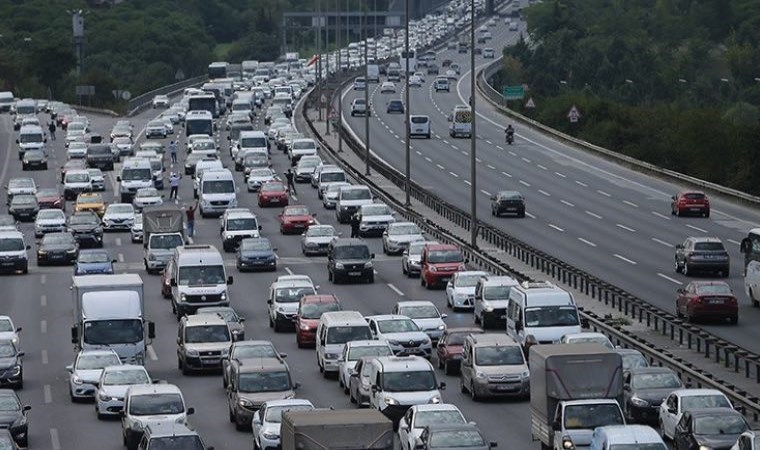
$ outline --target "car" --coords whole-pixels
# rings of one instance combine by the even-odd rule
[[[721,281],[692,281],[684,287],[677,290],[676,305],[676,315],[680,318],[684,318],[688,322],[693,322],[702,319],[712,319],[727,320],[732,324],[738,323],[738,300],[728,283]]]
[[[497,447],[497,442],[487,442],[478,427],[473,424],[468,423],[466,424],[432,424],[425,427],[420,434],[419,441],[414,449],[425,450],[442,449],[455,448],[459,450],[487,450]]]
[[[351,101],[350,113],[352,117],[356,116],[360,116],[371,115],[371,111],[367,108],[367,104],[363,98],[357,98]]]
[[[601,333],[593,332],[582,332],[580,333],[570,333],[563,336],[560,340],[560,344],[580,344],[597,343],[611,350],[616,349],[607,336]]]
[[[225,390],[229,383],[230,377],[230,361],[239,360],[247,360],[259,358],[277,358],[284,361],[288,354],[278,352],[275,348],[272,342],[264,340],[242,340],[231,343],[228,356],[222,358],[222,383]]]
[[[97,389],[103,369],[110,366],[117,366],[122,363],[115,351],[111,349],[103,348],[105,349],[94,349],[80,350],[75,359],[74,363],[65,368],[70,373],[69,378],[69,395],[72,402],[95,399]]]
[[[455,311],[459,309],[470,309],[474,308],[475,289],[479,279],[488,275],[488,273],[483,271],[460,271],[453,274],[451,279],[446,286],[446,298],[448,307]]]
[[[338,379],[339,387],[342,388],[345,394],[349,394],[351,377],[358,373],[356,370],[356,365],[358,361],[364,358],[371,358],[385,356],[393,356],[393,350],[387,341],[382,340],[355,340],[346,342],[342,352],[338,360]]]
[[[21,348],[20,338],[19,334],[23,329],[20,327],[15,327],[13,320],[9,316],[5,315],[0,315],[0,341],[4,342],[9,340],[15,345],[17,349]]]
[[[464,424],[468,423],[461,412],[458,407],[452,404],[440,403],[441,404],[415,405],[408,409],[400,421],[398,428],[398,434],[401,450],[415,450],[421,434],[426,426],[440,424]]]
[[[76,141],[70,143],[66,151],[66,155],[68,160],[82,160],[86,159],[87,151],[88,144],[84,142]]]
[[[673,439],[675,435],[675,428],[685,411],[718,407],[733,408],[731,402],[721,391],[714,389],[680,389],[672,392],[667,397],[660,405],[658,420],[660,433],[663,438]]]
[[[102,218],[104,230],[109,231],[119,230],[124,231],[129,231],[133,223],[134,223],[135,213],[134,207],[128,203],[116,203],[108,205]]]
[[[114,264],[116,260],[112,258],[106,250],[98,249],[96,250],[82,250],[80,251],[76,261],[74,275],[114,274]]]
[[[276,206],[287,206],[289,201],[288,192],[289,192],[285,184],[279,181],[270,181],[262,184],[260,189],[259,189],[257,202],[259,207]]]
[[[112,139],[112,145],[116,147],[119,152],[119,156],[128,156],[134,154],[134,144],[131,137],[123,136],[119,136]]]
[[[729,450],[760,450],[760,432],[751,430],[745,432],[740,435],[737,441]]]
[[[465,338],[471,334],[481,334],[485,332],[480,328],[447,328],[438,342],[436,346],[436,355],[437,367],[444,370],[445,375],[458,374],[460,366]]]
[[[351,184],[347,182],[336,182],[332,183],[329,183],[325,188],[322,194],[322,201],[324,209],[335,209],[340,192],[343,187],[351,186]]]
[[[719,238],[711,237],[687,237],[683,243],[676,246],[675,253],[675,272],[688,276],[699,271],[708,272],[716,272],[722,277],[728,277],[730,272],[730,257],[722,242]]]
[[[232,336],[233,341],[244,340],[245,338],[245,325],[244,327],[245,318],[239,315],[233,308],[228,306],[224,307],[218,307],[201,307],[196,310],[195,314],[211,314],[219,316],[226,322]]]
[[[418,301],[405,301],[397,302],[391,311],[391,314],[407,316],[424,332],[429,336],[435,346],[446,330],[446,325],[443,320],[448,316],[445,314],[441,314],[437,307],[430,301]]]
[[[438,75],[439,73],[439,68],[437,64],[433,63],[428,63],[426,71],[428,75]]]
[[[143,242],[143,235],[144,237],[143,228],[143,214],[135,214],[134,222],[130,228],[130,237],[132,243],[136,243]]]
[[[40,209],[56,209],[65,210],[65,201],[58,188],[40,188],[35,195]]]
[[[153,97],[152,102],[152,107],[155,108],[168,108],[169,106],[169,97],[166,95],[157,95]]]
[[[9,214],[13,216],[16,221],[21,222],[27,222],[34,221],[40,209],[34,194],[16,194],[10,202],[8,210]]]
[[[450,83],[448,78],[444,76],[437,76],[433,83],[434,89],[436,93],[441,91],[450,92]]]
[[[103,247],[103,231],[101,222],[98,216],[89,210],[84,212],[76,212],[70,216],[67,221],[67,229],[73,235],[80,247]]]
[[[684,385],[675,372],[666,367],[648,367],[631,369],[623,375],[624,389],[624,401],[622,406],[627,423],[654,424],[658,423],[660,404],[669,394],[678,389],[682,389]]]
[[[415,355],[430,359],[432,354],[432,342],[429,336],[418,327],[416,323],[407,316],[392,314],[368,316],[365,318],[369,324],[370,330],[375,339],[379,339],[386,340],[396,356],[404,356]]]
[[[510,32],[511,31],[518,31],[519,26],[518,22],[514,21],[512,22],[510,22],[508,26]]]
[[[194,408],[186,406],[185,400],[180,389],[175,385],[164,383],[145,385],[132,385],[128,387],[124,399],[124,406],[121,414],[122,441],[127,450],[138,450],[138,445],[144,434],[145,429],[159,423],[174,423],[187,426],[187,416],[194,414]]]
[[[35,219],[34,228],[34,233],[36,238],[41,238],[44,234],[52,232],[61,232],[66,231],[66,216],[64,212],[59,209],[44,209],[39,211]]]
[[[680,450],[725,449],[735,444],[741,435],[750,429],[748,422],[740,413],[730,408],[707,408],[684,412],[676,427],[673,441],[675,449]]]
[[[194,175],[197,162],[205,158],[207,158],[207,154],[195,153],[189,153],[185,159],[184,166],[184,175]]]
[[[495,52],[493,48],[487,47],[483,49],[482,54],[483,58],[486,59],[494,59],[495,57]]]
[[[621,355],[622,359],[622,364],[623,372],[629,371],[630,369],[644,367],[649,367],[650,364],[646,357],[638,350],[628,348],[616,347],[615,352]]]
[[[395,254],[403,254],[412,242],[423,242],[425,239],[421,231],[417,225],[412,222],[396,222],[389,224],[383,233],[382,237],[383,247],[383,252],[388,255]]]
[[[14,441],[20,448],[28,448],[28,413],[31,409],[31,406],[23,404],[19,398],[16,392],[10,389],[0,389],[0,429],[8,429]]]
[[[78,195],[74,206],[74,213],[87,212],[92,212],[102,217],[105,212],[106,205],[102,195],[98,193],[85,192]]]
[[[270,285],[268,299],[267,298],[269,327],[278,332],[284,328],[292,326],[298,310],[301,298],[307,295],[316,295],[319,287],[314,285],[310,278],[306,276],[300,277],[290,276],[292,277],[280,277]]]
[[[328,246],[328,280],[335,284],[355,279],[361,282],[372,284],[375,279],[373,262],[374,255],[365,241],[357,238],[338,238],[332,240]]]
[[[43,150],[27,150],[24,154],[22,160],[22,170],[48,170],[48,159]]]
[[[297,311],[294,320],[294,325],[296,332],[296,341],[298,348],[310,347],[316,345],[316,331],[321,317],[324,312],[341,311],[342,309],[339,299],[334,294],[324,295],[315,294],[317,295],[306,295],[301,297]]]
[[[133,198],[132,204],[135,211],[139,212],[143,210],[143,208],[150,206],[159,206],[163,205],[163,196],[155,187],[146,187],[138,189]]]
[[[525,217],[525,200],[521,193],[517,191],[501,191],[496,194],[491,196],[491,212],[492,216],[499,217],[503,214],[513,214],[518,217],[522,218]]]
[[[316,223],[314,219],[316,215],[309,212],[308,207],[301,205],[293,205],[289,206],[286,206],[277,217],[280,223],[279,227],[281,234],[301,234],[310,226]]]
[[[408,277],[419,276],[421,271],[421,266],[420,261],[423,248],[427,243],[435,244],[435,242],[421,240],[410,242],[407,248],[402,253],[401,263],[402,269],[402,273]]]
[[[246,176],[247,178],[246,183],[248,192],[258,192],[262,185],[269,182],[279,181],[279,177],[274,172],[271,168],[266,167],[264,168],[252,168],[248,171]]]
[[[360,206],[357,212],[359,223],[359,237],[382,235],[390,224],[394,223],[396,219],[392,210],[385,203],[373,203]]]
[[[0,231],[18,231],[18,223],[16,219],[12,215],[8,214],[0,214]]]
[[[447,69],[444,74],[445,77],[450,80],[457,80],[458,76],[457,72],[455,70],[451,69]]]
[[[268,238],[259,237],[257,238],[246,238],[241,240],[237,250],[236,261],[236,266],[239,271],[260,270],[277,271],[277,257],[275,253],[278,249],[273,247]]]
[[[77,259],[79,251],[78,243],[72,234],[68,232],[54,232],[45,234],[38,245],[37,252],[37,262],[38,266],[57,264],[74,264]]]
[[[147,125],[144,132],[146,139],[154,138],[156,137],[161,138],[165,138],[168,136],[168,132],[166,124],[161,120],[151,120]]]
[[[682,191],[671,197],[671,214],[679,217],[688,214],[706,217],[710,217],[710,204],[709,199],[705,193],[700,191]]]
[[[295,411],[309,411],[315,409],[314,405],[308,400],[300,399],[287,399],[283,400],[276,400],[266,401],[254,414],[252,421],[252,429],[254,442],[253,447],[256,449],[276,449],[281,448],[280,442],[282,415],[284,412]]]
[[[421,87],[424,83],[424,79],[417,75],[413,75],[409,77],[409,86],[412,87]]]
[[[380,92],[381,94],[386,93],[396,93],[396,87],[394,83],[390,81],[386,81],[381,84],[380,88]]]
[[[152,384],[152,380],[144,366],[140,365],[125,365],[118,364],[104,367],[97,383],[97,389],[95,399],[95,411],[98,419],[114,418],[119,416],[124,406],[124,399],[127,389],[133,385],[143,385]]]
[[[358,91],[362,91],[366,90],[367,85],[366,80],[364,77],[358,77],[354,79],[353,86],[353,90]]]
[[[219,370],[222,366],[221,359],[226,356],[232,342],[232,336],[225,320],[217,315],[205,314],[207,315],[183,315],[180,319],[176,353],[177,359],[177,366],[183,375],[188,375],[193,372],[199,372]]]
[[[23,360],[24,352],[20,351],[18,344],[13,342],[12,338],[7,339],[0,339],[0,387],[7,386],[16,389],[22,389],[24,384],[23,375]],[[0,412],[0,417],[3,415]]]
[[[405,112],[403,100],[390,100],[387,105],[387,110],[385,111],[389,114],[394,113],[398,113],[402,114]]]
[[[332,225],[320,225],[311,225],[301,234],[301,251],[305,256],[318,255],[326,255],[328,251],[328,247],[330,243],[341,235]]]

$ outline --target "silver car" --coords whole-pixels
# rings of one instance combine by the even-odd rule
[[[150,187],[138,189],[133,199],[132,203],[135,211],[142,211],[147,206],[159,206],[163,204],[163,195],[160,194],[157,189]]]
[[[124,397],[129,386],[143,384],[152,384],[151,379],[145,368],[140,365],[115,365],[104,368],[99,379],[95,409],[98,419],[102,419],[119,416],[124,406]]]
[[[423,240],[410,243],[408,247],[403,252],[401,262],[402,272],[409,277],[419,276],[421,269],[421,255],[423,249],[426,244],[435,244],[438,242],[426,241]]]
[[[387,341],[396,356],[407,356],[412,355],[421,356],[428,359],[431,357],[432,349],[432,343],[430,337],[425,333],[407,316],[388,314],[384,315],[367,316],[366,319],[369,324],[370,330],[375,339],[383,339]]]
[[[248,192],[258,192],[262,184],[273,181],[278,181],[279,177],[269,168],[255,168],[250,170],[248,174],[247,182],[247,186]]]
[[[102,372],[105,367],[121,365],[121,361],[116,353],[110,349],[97,349],[95,350],[81,350],[76,357],[74,364],[67,366],[66,369],[70,374],[69,379],[69,389],[72,402],[95,398],[97,387]]]
[[[332,225],[311,225],[301,236],[301,248],[302,252],[305,256],[314,255],[326,255],[328,250],[328,246],[332,241],[340,236],[340,233],[336,231]]]
[[[437,307],[431,301],[400,301],[394,307],[391,313],[406,316],[412,319],[416,325],[430,337],[434,345],[438,342],[446,329],[446,325],[443,320],[448,316],[445,314],[441,314]]]
[[[384,253],[389,254],[398,254],[403,253],[406,248],[413,242],[424,241],[425,239],[417,225],[411,222],[399,222],[389,224],[382,236]]]

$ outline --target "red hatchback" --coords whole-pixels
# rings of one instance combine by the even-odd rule
[[[301,234],[310,226],[315,224],[315,214],[310,214],[308,207],[301,205],[295,205],[291,206],[286,206],[281,213],[277,216],[280,223],[280,232],[283,234],[291,234],[289,233]]]
[[[302,297],[299,303],[298,311],[295,317],[296,340],[299,348],[310,346],[316,345],[316,332],[321,316],[325,312],[340,311],[342,308],[338,299],[334,294],[327,295],[306,295]]]
[[[465,264],[466,262],[461,251],[457,246],[448,244],[428,244],[424,246],[421,256],[421,285],[429,289],[441,285],[445,286],[454,274],[459,271],[466,269]]]
[[[273,206],[288,206],[288,192],[286,186],[282,182],[274,181],[263,183],[258,193],[258,207]]]
[[[690,322],[699,319],[708,319],[717,318],[723,320],[727,319],[733,324],[738,323],[738,302],[731,288],[725,281],[692,281],[684,288],[677,289],[676,312],[678,317]]]
[[[689,214],[702,216],[706,217],[710,217],[710,205],[709,200],[705,193],[700,191],[683,191],[672,197],[671,208],[671,215],[681,216]]]
[[[485,331],[480,328],[449,328],[445,330],[443,335],[439,341],[436,348],[437,365],[439,369],[443,369],[446,375],[454,374],[459,370],[463,351],[463,346],[466,336],[470,334],[481,334]]]

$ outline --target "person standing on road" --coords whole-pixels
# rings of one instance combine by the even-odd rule
[[[173,172],[172,171],[170,178],[170,195],[169,199],[177,199],[178,189],[180,177],[177,173]]]
[[[295,195],[297,194],[296,189],[294,183],[294,174],[290,168],[285,172],[287,182],[287,186],[288,190],[291,194]]]
[[[175,164],[177,163],[177,145],[176,141],[171,141],[169,145],[171,160],[172,163]]]
[[[351,237],[354,238],[358,238],[360,237],[359,233],[360,221],[358,213],[354,213],[351,217],[351,223],[350,221],[351,231]]]
[[[197,200],[193,206],[189,206],[185,208],[187,224],[188,237],[193,237],[194,233],[195,212],[198,206],[198,202]]]
[[[51,139],[52,141],[56,140],[56,133],[55,135],[56,130],[56,126],[54,121],[51,121],[48,127]]]

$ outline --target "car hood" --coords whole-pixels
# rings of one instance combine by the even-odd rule
[[[35,222],[40,225],[65,225],[65,221],[60,219],[39,219]]]
[[[423,236],[419,234],[405,234],[401,235],[388,235],[388,240],[399,242],[408,243],[425,240]]]
[[[740,434],[725,434],[723,435],[701,435],[695,436],[696,440],[699,445],[708,447],[709,448],[728,448],[735,443],[739,439]]]
[[[19,419],[21,415],[21,411],[0,411],[0,427],[7,427],[13,424]]]
[[[242,251],[240,252],[242,257],[249,258],[274,257],[274,253],[270,251],[264,251],[248,250],[246,251]]]
[[[362,222],[394,222],[395,218],[391,215],[368,215],[362,217]]]
[[[334,238],[335,240],[335,236],[312,236],[310,237],[306,237],[305,236],[304,241],[310,243],[322,244],[326,244],[330,243]]]
[[[295,397],[295,391],[291,390],[280,391],[270,392],[263,392],[247,393],[239,392],[237,393],[240,398],[248,400],[257,403],[261,403],[269,401],[287,399]]]
[[[156,197],[140,197],[135,199],[136,204],[137,203],[143,204],[150,203],[155,203],[162,202],[162,197],[158,196],[154,196]]]
[[[78,369],[74,371],[74,375],[80,378],[84,382],[92,384],[95,384],[99,382],[100,377],[102,373],[102,369],[90,370],[86,370]]]
[[[439,326],[444,325],[443,319],[439,318],[424,318],[422,319],[412,319],[415,324],[422,330],[437,330]]]
[[[648,402],[653,406],[659,406],[670,393],[673,392],[674,388],[666,388],[662,389],[635,389],[633,394],[637,397]]]
[[[41,203],[46,203],[58,201],[60,200],[60,197],[54,196],[41,196],[39,197],[38,198],[38,202]]]
[[[3,358],[0,358],[0,369],[5,369],[10,368],[16,365],[17,361],[17,357],[7,357]]]
[[[282,216],[282,221],[286,223],[293,222],[297,222],[308,221],[312,219],[312,215],[290,215],[288,216]]]
[[[77,232],[82,232],[89,231],[97,229],[100,225],[98,224],[72,224],[74,225],[69,225],[69,228]]]
[[[264,434],[280,436],[281,432],[281,424],[279,423],[267,423],[261,430],[261,434]]]
[[[274,181],[274,178],[270,177],[265,177],[249,176],[249,182],[254,183],[260,183],[262,184],[266,182],[273,181]]]
[[[454,287],[454,295],[466,295],[471,296],[475,294],[476,287]],[[452,270],[449,265],[436,265],[437,269],[446,271],[447,270]]]
[[[424,332],[418,331],[420,332],[415,331],[411,332],[385,333],[382,334],[382,338],[390,340],[398,341],[421,340],[429,340],[428,336]]]
[[[205,351],[219,351],[229,349],[231,342],[212,342],[210,343],[186,343],[185,346],[188,349],[204,352]]]
[[[74,246],[66,244],[47,244],[39,247],[40,250],[49,251],[63,251],[74,250],[75,248]]]
[[[131,220],[135,219],[133,214],[111,213],[107,213],[103,216],[103,220]]]
[[[100,392],[108,396],[113,397],[117,397],[122,399],[125,397],[127,389],[131,386],[127,385],[109,385],[107,386],[100,386]]]

